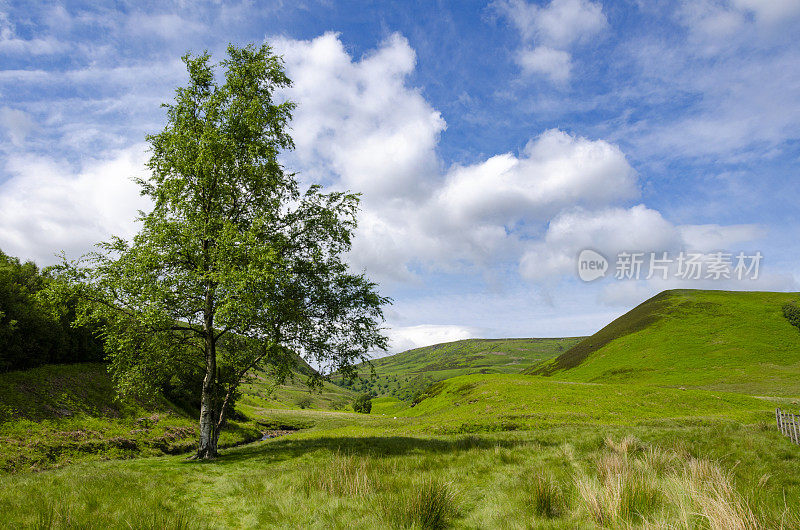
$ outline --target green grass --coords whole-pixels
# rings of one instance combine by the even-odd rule
[[[799,293],[701,291],[678,290],[664,292],[647,301],[553,360],[528,371],[570,381],[629,383],[724,390],[757,395],[800,396],[800,331],[783,317],[782,305],[800,298]]]
[[[511,344],[524,349],[523,339],[508,340],[501,352],[497,342],[454,343],[434,349],[427,365],[423,356],[386,360],[396,375],[417,373],[424,391],[415,407],[391,394],[374,399],[371,415],[331,410],[353,394],[329,387],[312,407],[300,410],[300,387],[287,387],[281,399],[257,382],[239,408],[265,428],[300,430],[288,436],[227,449],[215,462],[190,462],[180,455],[104,461],[73,459],[74,465],[37,472],[0,473],[0,518],[7,527],[72,528],[657,528],[800,528],[800,448],[778,433],[774,423],[774,407],[796,410],[800,384],[790,379],[797,369],[800,332],[785,321],[780,309],[794,294],[671,291],[649,301],[585,342],[551,362],[558,348],[551,343],[548,351],[512,353]],[[89,390],[48,383],[38,375],[42,396],[26,417],[3,423],[17,441],[31,430],[30,444],[16,444],[20,456],[57,437],[62,422],[83,421],[87,439],[111,440],[99,427],[137,417],[122,404],[115,404],[117,417],[92,407],[110,395],[99,378]],[[526,356],[531,367],[537,354],[547,376],[512,373],[513,356]],[[154,433],[184,419],[166,414],[146,426]],[[63,401],[80,414],[53,417]],[[10,412],[24,406],[24,398],[2,402]],[[0,378],[0,397],[10,395],[10,383]],[[100,458],[141,455],[115,453],[103,448]],[[455,376],[442,381],[423,376]],[[492,373],[463,374],[475,369]]]
[[[352,410],[351,404],[357,394],[350,390],[325,381],[321,389],[310,390],[305,383],[305,375],[297,374],[294,379],[288,379],[281,385],[274,385],[262,374],[256,374],[254,381],[241,386],[243,395],[239,402],[240,409],[247,411],[256,408],[308,409],[325,410]]]
[[[434,433],[478,432],[527,429],[555,425],[657,425],[664,422],[684,421],[699,422],[715,421],[749,423],[768,423],[774,420],[775,407],[791,405],[790,401],[778,398],[765,399],[734,393],[614,384],[593,384],[559,381],[537,376],[499,374],[462,376],[442,382],[437,392],[414,407],[398,413],[398,416],[423,417]]]
[[[338,383],[357,392],[368,392],[378,395],[392,396],[409,402],[432,383],[453,377],[470,374],[516,373],[554,357],[567,350],[582,338],[529,338],[525,339],[469,339],[414,349],[372,361],[375,372],[374,377],[368,365],[360,368],[360,379],[352,383],[334,380]]]
[[[301,428],[296,434],[223,451],[221,458],[211,462],[191,462],[180,456],[85,462],[45,472],[0,475],[0,519],[9,527],[81,528],[256,528],[260,527],[297,528],[582,528],[586,527],[793,528],[800,524],[793,500],[800,494],[800,449],[778,433],[772,423],[774,406],[787,402],[782,398],[761,399],[733,393],[613,384],[574,383],[518,374],[476,374],[447,380],[414,408],[367,415],[333,411],[253,408],[253,415],[266,424]],[[376,399],[376,409],[398,406],[397,399]]]
[[[793,500],[800,494],[800,450],[770,428],[726,421],[687,422],[678,418],[661,425],[561,425],[522,431],[451,435],[426,435],[438,417],[397,419],[334,412],[281,410],[274,412],[280,420],[310,424],[305,432],[225,451],[222,457],[212,462],[189,462],[179,456],[89,463],[38,473],[0,476],[0,517],[9,527],[90,528],[255,528],[264,527],[291,528],[589,528],[598,525],[621,527],[736,528],[733,523],[752,520],[760,528],[795,528],[799,521]]]
[[[409,408],[409,403],[401,400],[392,396],[383,396],[372,399],[372,405],[371,414],[394,415],[406,410]]]
[[[88,460],[129,458],[154,455],[184,453],[193,450],[197,443],[197,418],[163,400],[145,405],[134,400],[118,398],[105,365],[96,362],[67,365],[49,365],[27,370],[0,374],[0,471],[15,472],[46,469]],[[262,427],[251,420],[237,421],[231,420],[220,435],[220,444],[227,447],[260,439]],[[329,385],[337,395],[343,392],[337,387]]]

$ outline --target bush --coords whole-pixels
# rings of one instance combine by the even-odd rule
[[[784,305],[782,309],[784,317],[793,325],[800,328],[800,307],[797,306],[796,302],[792,302]]]
[[[370,414],[372,406],[371,396],[368,394],[360,394],[353,402],[353,408],[356,413]]]

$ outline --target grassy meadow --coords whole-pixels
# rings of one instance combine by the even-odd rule
[[[589,338],[535,343],[519,339],[504,341],[464,341],[378,360],[378,376],[406,380],[430,372],[439,378],[404,400],[392,385],[373,400],[371,414],[354,414],[349,406],[355,392],[329,384],[317,395],[306,392],[298,380],[277,388],[261,375],[249,383],[237,407],[241,419],[222,435],[227,447],[215,461],[190,461],[180,452],[195,444],[195,419],[166,402],[149,406],[116,400],[102,365],[57,366],[0,375],[0,463],[0,520],[10,528],[579,528],[800,529],[800,448],[776,431],[774,408],[798,411],[800,388],[789,380],[800,360],[800,330],[788,324],[779,309],[793,294],[682,292],[660,294]],[[271,429],[284,435],[240,445]],[[179,431],[183,437],[164,447],[157,441]],[[464,353],[463,366],[453,366]]]
[[[795,500],[800,493],[800,448],[787,443],[770,424],[771,402],[758,409],[758,399],[732,399],[721,406],[692,407],[699,395],[675,390],[671,401],[653,399],[653,417],[644,417],[622,405],[622,398],[638,399],[638,389],[615,388],[619,400],[605,399],[610,389],[601,385],[584,385],[583,398],[600,410],[596,417],[568,416],[573,405],[564,403],[561,417],[546,425],[504,426],[483,423],[488,413],[479,407],[452,414],[443,403],[459,399],[454,391],[476,376],[453,382],[430,400],[437,401],[428,411],[409,409],[395,416],[307,410],[260,410],[261,415],[275,422],[303,428],[295,434],[227,450],[214,462],[194,462],[179,456],[75,464],[62,469],[1,476],[0,515],[9,526],[51,528],[254,528],[266,526],[284,528],[577,528],[609,527],[694,528],[796,528],[800,521]],[[515,376],[535,383],[516,387],[516,398],[530,397],[532,412],[547,404],[548,387],[537,385],[538,377]],[[450,415],[473,425],[469,433],[435,434]],[[509,381],[498,380],[471,389],[475,394],[501,392]]]

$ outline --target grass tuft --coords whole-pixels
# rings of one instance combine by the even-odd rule
[[[374,482],[371,476],[371,460],[367,457],[344,454],[338,451],[314,467],[304,476],[303,488],[307,495],[313,490],[322,491],[332,495],[351,497],[359,497],[371,494],[374,490]]]
[[[383,510],[390,522],[402,527],[420,528],[426,530],[437,530],[447,528],[451,525],[458,512],[455,495],[451,484],[437,479],[430,479],[415,487],[408,488],[400,494],[382,498]]]
[[[562,516],[567,510],[567,500],[560,484],[549,474],[537,473],[528,485],[526,493],[530,501],[530,505],[534,513],[539,517],[552,518],[556,518]]]

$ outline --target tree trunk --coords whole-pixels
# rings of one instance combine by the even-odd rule
[[[206,371],[203,383],[201,398],[200,425],[200,438],[197,459],[211,459],[217,457],[217,443],[219,435],[214,412],[214,403],[216,379],[216,352],[213,325],[213,300],[210,287],[206,290],[206,312],[204,320],[205,342]]]

